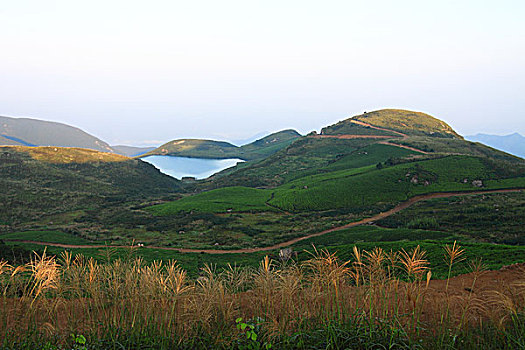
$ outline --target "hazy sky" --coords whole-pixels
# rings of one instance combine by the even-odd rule
[[[201,137],[223,139],[243,139],[260,132],[291,128],[305,133],[361,112],[390,107],[410,109],[426,112],[446,121],[462,134],[482,132],[500,134],[525,131],[525,1],[441,0],[428,1],[374,0],[313,1],[189,0],[184,1],[50,0],[0,0],[0,115],[43,119],[64,122],[81,128],[111,143],[144,144],[149,142],[158,143],[181,137]]]

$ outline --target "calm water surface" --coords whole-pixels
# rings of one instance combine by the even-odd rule
[[[204,179],[218,172],[228,168],[234,166],[239,162],[244,162],[240,159],[214,159],[192,158],[168,156],[148,156],[141,159],[153,165],[162,172],[178,179],[189,176],[199,179]]]

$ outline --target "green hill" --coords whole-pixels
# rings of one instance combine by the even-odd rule
[[[382,116],[365,123],[361,116],[329,126],[319,135],[312,133],[304,137],[291,130],[273,134],[240,148],[229,143],[203,140],[178,140],[164,145],[165,154],[214,158],[237,157],[252,160],[237,165],[202,181],[181,182],[162,174],[152,166],[141,161],[117,155],[72,148],[36,147],[7,147],[0,150],[0,187],[8,190],[0,194],[0,230],[14,235],[24,231],[55,233],[59,231],[75,237],[99,243],[129,244],[135,240],[151,246],[224,249],[266,246],[336,227],[383,212],[416,195],[438,192],[471,192],[481,190],[525,187],[525,160],[480,144],[465,141],[443,122],[420,113],[403,111],[398,113],[379,111],[366,114]],[[509,242],[524,242],[516,222],[505,222]],[[480,238],[479,229],[468,230],[468,220],[475,220],[475,215],[465,219],[463,224],[471,239]],[[497,223],[506,221],[504,214],[494,210],[491,214]],[[438,219],[422,218],[436,230]],[[518,197],[524,193],[516,193],[516,203],[523,203]],[[494,204],[500,206],[505,202],[501,200]],[[520,217],[518,209],[512,217]],[[484,205],[485,211],[492,206]]]
[[[417,154],[416,152],[389,145],[377,144],[375,140],[363,139],[330,139],[310,137],[303,137],[288,147],[258,162],[250,164],[240,164],[221,173],[217,174],[211,179],[203,184],[203,187],[207,184],[212,188],[227,186],[274,187],[304,176],[332,171],[338,169],[346,169],[358,166],[375,165],[379,162],[383,162],[392,157],[403,157]]]
[[[118,155],[87,150],[70,148],[43,147],[0,147],[0,188],[4,189],[0,194],[0,225],[15,226],[23,222],[38,221],[45,217],[85,210],[99,210],[104,207],[111,206],[117,207],[123,203],[141,202],[153,198],[158,198],[181,191],[180,182],[161,173],[148,163]]]
[[[13,118],[0,116],[0,145],[38,146],[75,147],[91,149],[104,152],[114,152],[114,150],[105,142],[75,127],[60,123],[27,118]]]
[[[374,208],[390,207],[415,195],[437,192],[464,191],[473,191],[478,189],[525,188],[525,163],[518,168],[499,167],[494,162],[485,158],[468,156],[447,156],[442,158],[388,165],[380,167],[360,164],[356,162],[352,163],[345,161],[347,166],[338,171],[339,165],[321,168],[318,174],[304,176],[272,189],[251,189],[244,187],[226,187],[184,198],[174,202],[159,205],[152,210],[159,215],[166,215],[184,210],[198,210],[206,212],[225,212],[229,207],[236,211],[266,211],[276,208],[286,211],[297,212],[319,211],[345,208],[360,211],[365,211]]]
[[[463,139],[459,134],[458,134],[446,123],[425,113],[396,109],[385,109],[371,112],[370,112],[347,119],[336,124],[322,129],[322,134],[366,134],[366,132],[376,135],[381,135],[402,136],[398,134],[439,137]],[[389,130],[374,129],[373,127],[387,129]]]
[[[215,159],[238,158],[245,160],[252,160],[261,159],[266,157],[289,145],[301,135],[294,130],[285,130],[271,134],[249,144],[239,147],[227,142],[209,140],[193,139],[182,139],[171,141],[161,146],[154,150],[140,156],[142,157],[153,155],[181,156],[186,157]]]
[[[424,120],[412,130],[406,127],[386,128],[386,123],[371,126],[350,122],[342,122],[325,128],[320,135],[314,133],[300,139],[262,160],[243,163],[219,173],[209,179],[192,184],[191,192],[201,192],[147,208],[159,221],[180,220],[189,216],[195,218],[194,224],[184,226],[186,245],[201,247],[218,244],[222,247],[245,247],[274,244],[295,237],[316,232],[388,210],[397,204],[418,195],[439,192],[471,192],[482,190],[525,187],[525,161],[519,158],[477,143],[465,141],[444,123],[434,118],[424,116]],[[420,114],[404,112],[403,115],[420,116]],[[515,224],[509,224],[515,233]],[[513,241],[521,242],[519,236]],[[471,236],[480,236],[473,231]]]
[[[302,178],[288,183],[273,190],[274,194],[269,204],[287,211],[301,211],[324,210],[342,208],[362,208],[385,205],[390,206],[416,195],[435,192],[464,191],[472,191],[478,188],[475,184],[479,181],[479,188],[494,189],[513,187],[525,187],[525,165],[518,172],[499,169],[491,162],[487,162],[484,158],[465,156],[448,156],[443,158],[398,164],[381,168],[360,168],[353,170],[346,170]]]
[[[450,155],[464,155],[485,157],[509,163],[522,163],[523,159],[489,147],[482,144],[466,141],[443,121],[422,113],[398,110],[383,110],[354,117],[324,128],[320,135],[311,134],[298,140],[279,151],[258,162],[251,162],[238,165],[214,176],[201,188],[214,188],[228,186],[274,187],[309,174],[323,173],[335,168],[342,169],[368,165],[372,165],[394,159],[428,159]],[[374,125],[363,125],[364,121],[374,122]]]

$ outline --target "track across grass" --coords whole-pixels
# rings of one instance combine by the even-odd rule
[[[447,192],[426,194],[413,197],[406,201],[399,204],[394,208],[365,219],[312,234],[300,237],[284,242],[270,246],[264,247],[231,250],[209,249],[193,249],[166,247],[148,246],[142,247],[151,249],[176,251],[180,253],[195,253],[218,254],[227,254],[254,253],[279,249],[290,246],[299,242],[315,237],[321,236],[333,232],[338,231],[352,227],[368,224],[392,215],[418,202],[430,199],[457,196],[497,193],[522,192],[525,188],[518,188],[516,189],[486,190],[484,191],[458,192]],[[89,249],[96,248],[108,248],[104,245],[66,244],[37,241],[21,239],[6,239],[6,241],[16,241],[22,243],[65,248]],[[127,246],[110,246],[113,248],[127,248]]]

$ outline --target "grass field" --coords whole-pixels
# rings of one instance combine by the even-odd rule
[[[290,247],[298,253],[297,257],[299,261],[306,261],[311,255],[305,251],[312,251],[314,246],[320,249],[327,249],[336,253],[341,259],[346,260],[351,257],[354,245],[360,249],[371,250],[378,246],[386,251],[393,250],[410,249],[420,245],[427,253],[427,257],[433,267],[433,273],[436,278],[445,278],[447,267],[443,259],[442,247],[456,240],[463,246],[467,248],[466,256],[470,259],[481,258],[489,269],[498,269],[503,266],[525,261],[525,246],[517,246],[477,242],[471,238],[446,232],[403,228],[392,229],[373,226],[362,226],[334,232],[302,241]],[[109,245],[108,248],[66,249],[74,254],[82,254],[88,257],[93,257],[100,261],[105,261],[109,256],[113,259],[130,256],[143,258],[148,264],[156,260],[177,260],[188,272],[192,276],[198,276],[205,263],[212,264],[218,268],[225,268],[230,264],[240,266],[255,267],[266,254],[279,261],[279,250],[244,254],[223,254],[179,253],[175,251],[135,247],[132,251],[128,248],[113,248]],[[29,250],[43,251],[44,247],[40,245],[15,242],[5,242],[9,244],[17,244]],[[76,237],[59,236],[52,241],[61,241],[56,243],[76,244]],[[59,256],[65,249],[56,247],[47,247],[48,253]],[[467,264],[460,264],[455,272],[458,274],[467,272]],[[32,237],[28,233],[25,237]]]
[[[381,169],[375,169],[364,174],[356,174],[356,170],[352,170],[347,173],[343,171],[333,177],[329,174],[318,176],[309,181],[300,179],[275,189],[275,194],[269,203],[284,210],[293,211],[322,210],[347,207],[362,207],[380,203],[388,203],[393,204],[407,199],[415,195],[435,192],[458,191],[472,191],[476,189],[471,182],[475,180],[482,180],[486,189],[525,187],[525,177],[495,180],[496,174],[479,158],[464,156],[449,156],[443,158],[396,165]]]
[[[40,241],[54,243],[84,245],[94,244],[94,242],[71,234],[58,231],[27,231],[23,232],[15,232],[0,234],[0,240],[17,240]]]
[[[416,195],[435,192],[460,191],[473,191],[477,189],[471,182],[479,179],[483,184],[483,189],[492,189],[525,187],[525,177],[509,178],[502,178],[485,162],[481,158],[466,156],[453,156],[387,166],[380,169],[373,165],[358,167],[350,167],[367,164],[354,155],[345,157],[327,167],[331,172],[305,176],[273,189],[264,190],[241,187],[227,187],[206,192],[185,198],[181,200],[153,207],[149,210],[156,215],[167,215],[184,210],[195,210],[213,212],[224,212],[229,209],[233,211],[258,211],[271,210],[267,203],[274,207],[293,212],[326,210],[341,208],[356,208],[382,204],[392,205]],[[380,159],[381,152],[375,151],[376,157],[373,161]],[[340,168],[351,168],[344,170],[334,170]],[[372,148],[379,148],[375,144]]]
[[[418,203],[413,206],[382,220],[378,221],[378,225],[390,227],[428,227],[477,239],[483,241],[497,243],[518,244],[523,245],[525,241],[525,234],[523,227],[525,221],[523,213],[525,209],[525,193],[505,193],[435,199]]]
[[[232,256],[211,256],[194,254],[184,261],[166,261],[160,252],[153,251],[156,262],[148,263],[139,257],[144,249],[129,249],[117,251],[107,248],[96,252],[97,259],[90,259],[90,250],[83,250],[82,256],[63,253],[56,258],[42,253],[18,268],[0,261],[0,349],[106,349],[110,348],[195,349],[250,349],[375,348],[414,349],[425,343],[425,348],[440,349],[519,348],[524,336],[523,319],[525,305],[523,284],[511,285],[513,281],[522,282],[523,271],[516,268],[490,273],[485,268],[496,268],[506,261],[523,262],[525,247],[470,243],[458,245],[451,241],[409,240],[425,238],[425,233],[365,227],[351,230],[340,236],[355,240],[367,236],[396,236],[407,240],[391,242],[361,243],[356,250],[353,245],[334,246],[328,250],[314,249],[300,255],[300,261],[279,262],[255,253],[238,257],[238,261],[247,258],[242,267],[223,263]],[[187,274],[186,265],[189,261],[202,266],[198,274]],[[471,272],[470,276],[452,277],[460,272]],[[213,263],[215,258],[221,259],[221,268]],[[429,231],[428,236],[435,238],[437,233]],[[478,262],[482,256],[484,267]]]
[[[270,199],[271,194],[269,191],[244,187],[229,187],[220,189],[208,191],[194,196],[185,197],[173,202],[152,206],[147,209],[156,215],[169,215],[181,211],[190,211],[194,210],[214,213],[231,211],[234,212],[257,211],[269,211],[276,210],[264,204]]]

